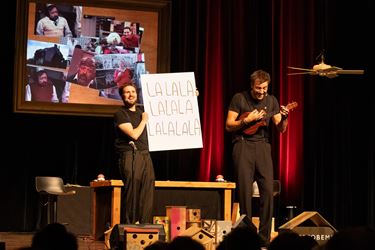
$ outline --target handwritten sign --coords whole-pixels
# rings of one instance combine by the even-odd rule
[[[149,120],[147,126],[149,149],[151,151],[173,150],[193,148],[203,148],[201,131],[201,127],[198,104],[196,93],[195,77],[193,72],[187,72],[185,73],[151,74],[145,74],[140,76],[142,88],[143,102],[145,110],[149,115]]]

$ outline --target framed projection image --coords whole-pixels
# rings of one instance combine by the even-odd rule
[[[171,5],[170,0],[144,0],[140,1],[124,0],[101,0],[83,1],[57,0],[52,2],[38,1],[17,0],[14,89],[14,112],[21,113],[29,113],[98,116],[111,116],[123,103],[118,93],[118,88],[128,82],[133,82],[138,86],[141,94],[140,76],[144,74],[164,73],[169,72],[170,54],[170,17]]]

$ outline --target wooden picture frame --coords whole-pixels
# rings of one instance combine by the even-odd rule
[[[55,0],[53,4],[70,4],[76,6],[83,6],[83,15],[90,15],[113,16],[119,18],[125,18],[140,23],[145,28],[145,32],[142,38],[142,52],[144,53],[146,66],[149,73],[168,73],[170,69],[170,45],[171,15],[171,0],[139,0],[135,1],[131,0],[93,0],[89,1]],[[122,105],[122,101],[110,102],[103,102],[88,98],[86,101],[71,103],[58,103],[34,101],[26,101],[25,96],[26,92],[25,88],[28,81],[28,76],[27,48],[29,40],[37,40],[54,43],[57,42],[54,37],[50,38],[46,37],[42,38],[35,34],[35,19],[36,4],[47,3],[46,1],[17,0],[15,43],[14,87],[14,93],[13,110],[17,113],[28,113],[62,115],[103,116],[110,117]],[[76,93],[83,90],[78,86],[74,86]],[[90,95],[97,95],[92,90]]]

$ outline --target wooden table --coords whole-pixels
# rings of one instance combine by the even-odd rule
[[[93,230],[93,234],[96,239],[102,236],[101,235],[104,231],[103,225],[98,225],[99,216],[98,209],[98,198],[99,192],[103,189],[110,189],[111,195],[110,203],[111,203],[110,213],[111,220],[110,218],[111,228],[115,225],[120,223],[121,199],[121,187],[123,187],[123,182],[120,180],[106,180],[104,181],[94,181],[90,182],[90,187],[94,189],[94,195],[92,201]],[[204,182],[182,181],[155,181],[155,189],[167,188],[188,189],[211,189],[216,190],[223,191],[223,206],[224,212],[223,216],[224,220],[231,220],[232,198],[232,192],[236,187],[235,183],[229,182]]]
[[[106,180],[104,181],[94,181],[90,182],[90,187],[93,188],[94,192],[92,200],[92,233],[95,239],[98,239],[104,235],[102,235],[106,229],[106,222],[100,224],[100,217],[105,217],[98,206],[99,202],[98,201],[102,196],[100,192],[102,191],[111,193],[110,202],[111,203],[110,210],[110,226],[112,227],[115,225],[120,223],[121,201],[121,187],[124,186],[122,180]]]

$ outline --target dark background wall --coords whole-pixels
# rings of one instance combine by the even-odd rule
[[[374,39],[372,38],[375,8],[372,1],[361,0],[348,3],[334,0],[326,1],[312,1],[308,1],[314,8],[300,19],[299,26],[310,25],[311,29],[304,32],[314,34],[313,48],[304,44],[303,66],[310,65],[323,46],[327,50],[329,63],[346,68],[365,69],[365,76],[343,76],[333,79],[320,78],[315,76],[304,77],[302,82],[305,86],[304,103],[304,145],[303,178],[298,205],[299,210],[317,210],[329,221],[339,228],[357,225],[375,225],[375,115],[375,106],[372,89],[374,82]],[[15,13],[15,4],[12,0],[0,16],[2,25],[1,52],[1,72],[0,113],[2,117],[1,156],[1,168],[4,173],[0,186],[1,199],[0,212],[0,231],[29,231],[35,228],[38,203],[33,178],[38,175],[61,176],[66,183],[86,185],[100,173],[104,173],[107,178],[118,178],[116,158],[113,148],[114,133],[112,118],[20,114],[13,113],[13,77]],[[222,17],[226,24],[221,29],[227,36],[223,53],[227,61],[223,73],[223,87],[223,98],[225,108],[234,92],[247,88],[249,72],[257,66],[270,71],[276,67],[272,51],[278,47],[272,28],[280,6],[272,1],[226,1],[221,2]],[[199,98],[201,102],[205,92],[211,90],[203,85],[205,59],[203,55],[209,44],[205,44],[205,16],[208,11],[206,3],[211,1],[177,0],[172,2],[171,72],[195,71],[198,87],[202,92]],[[199,149],[152,153],[157,179],[162,180],[197,180],[199,171]],[[231,148],[229,137],[225,133],[225,162],[224,170],[229,179],[231,175]],[[292,6],[298,1],[285,1],[296,15],[307,9]],[[273,75],[273,86],[277,86],[283,71]],[[241,51],[235,50],[239,37],[245,49]],[[236,28],[237,33],[231,33],[235,21],[242,24]],[[284,57],[296,56],[291,49]],[[236,13],[243,13],[240,22]],[[216,111],[226,113],[226,109]]]

